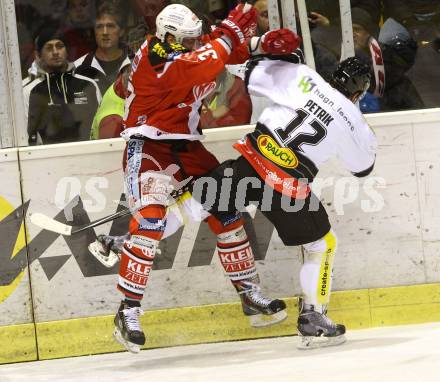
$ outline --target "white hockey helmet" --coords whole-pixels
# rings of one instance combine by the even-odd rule
[[[181,44],[184,38],[195,39],[201,36],[202,32],[202,22],[190,9],[183,5],[179,4],[172,4],[167,6],[157,15],[156,22],[156,35],[161,41],[165,40],[166,33],[172,34],[176,39],[177,43]]]

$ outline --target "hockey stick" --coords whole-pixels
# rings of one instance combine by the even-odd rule
[[[40,213],[32,213],[30,216],[30,221],[34,224],[41,228],[54,232],[58,233],[65,236],[69,236],[103,224],[110,221],[126,216],[130,214],[130,209],[125,209],[118,212],[109,215],[86,224],[77,226],[65,224],[57,221],[44,214]]]

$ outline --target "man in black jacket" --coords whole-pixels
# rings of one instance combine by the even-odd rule
[[[45,29],[37,38],[35,42],[35,65],[33,65],[34,75],[33,80],[27,83],[23,88],[25,104],[25,114],[27,118],[27,127],[30,145],[68,142],[72,142],[89,139],[91,126],[95,112],[101,100],[101,94],[95,82],[87,77],[75,74],[73,64],[67,60],[67,49],[62,35],[52,29]]]

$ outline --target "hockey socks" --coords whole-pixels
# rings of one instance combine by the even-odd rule
[[[159,242],[144,236],[132,235],[130,239],[125,242],[122,250],[120,267],[119,272],[118,289],[128,298],[136,300],[141,300],[143,296],[146,286],[153,264],[153,262]]]
[[[217,249],[220,260],[223,267],[228,276],[233,283],[242,280],[254,279],[257,275],[253,253],[244,228],[242,227],[223,233],[217,235]]]
[[[312,243],[304,245],[304,262],[300,272],[300,282],[303,294],[304,301],[306,304],[314,306],[316,311],[322,312],[328,304],[330,299],[332,276],[333,263],[336,250],[337,242],[336,237],[331,229],[323,238]]]
[[[217,248],[220,261],[225,271],[239,295],[241,300],[244,314],[249,317],[250,322],[252,327],[263,327],[272,325],[284,320],[287,316],[285,303],[281,300],[267,298],[261,295],[260,281],[255,264],[254,256],[243,225],[238,228],[217,235]]]

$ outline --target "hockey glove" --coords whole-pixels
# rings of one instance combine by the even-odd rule
[[[231,41],[234,48],[244,42],[246,39],[250,38],[256,34],[257,26],[257,13],[256,9],[246,2],[245,4],[240,4],[230,12],[227,18],[221,22],[219,26],[216,27],[212,35],[215,38],[225,34]]]
[[[253,37],[249,42],[249,50],[251,55],[253,56],[261,54],[282,55],[291,53],[298,48],[301,42],[301,38],[289,29],[284,28],[266,32],[261,38]]]

